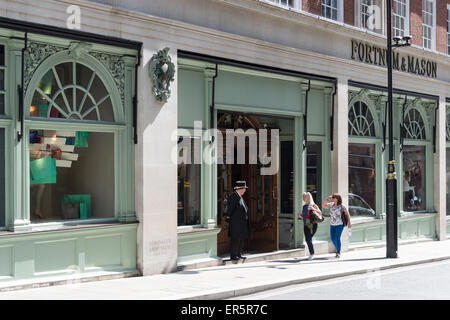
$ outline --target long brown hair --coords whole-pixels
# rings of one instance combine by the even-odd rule
[[[342,205],[342,197],[338,194],[336,193],[331,196],[336,199],[337,199],[337,205]]]

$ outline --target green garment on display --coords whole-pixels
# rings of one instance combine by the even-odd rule
[[[92,133],[90,132],[86,132],[78,131],[76,132],[75,143],[75,147],[82,147],[87,148],[88,146],[87,137]]]
[[[49,156],[43,158],[30,161],[30,183],[33,184],[56,183],[56,173],[57,175],[56,166],[56,159]]]

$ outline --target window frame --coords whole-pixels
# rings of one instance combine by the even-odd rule
[[[436,1],[432,0],[422,0],[422,47],[426,50],[435,51],[436,49]],[[432,25],[428,25],[424,23],[424,12],[432,15],[431,24]],[[424,11],[424,5],[423,5],[425,1],[431,3],[433,7],[431,13]],[[429,39],[424,38],[424,27],[426,27],[430,28],[431,38]],[[424,44],[425,39],[430,42],[430,47],[426,47]]]
[[[340,12],[339,7],[340,9],[340,3],[338,2],[342,2],[340,0],[336,0],[336,7],[333,7],[330,3],[330,5],[325,4],[327,3],[323,3],[327,1],[325,0],[321,0],[321,16],[328,19],[336,21],[342,21],[338,18],[340,18],[339,14]],[[326,10],[329,9],[331,14],[330,18],[323,14],[324,6]],[[332,17],[333,15],[333,11],[336,11],[336,19],[333,19]]]
[[[0,69],[4,71],[4,90],[0,90],[0,94],[3,94],[4,104],[4,114],[0,114],[0,130],[4,130],[3,144],[5,149],[4,156],[5,154],[4,165],[4,187],[5,191],[4,208],[0,208],[0,214],[4,214],[5,225],[0,225],[0,231],[7,230],[10,218],[9,212],[12,212],[10,208],[10,202],[9,198],[11,193],[10,189],[10,170],[5,169],[10,167],[10,159],[12,154],[8,157],[8,151],[11,147],[11,143],[7,138],[8,135],[13,132],[13,119],[11,116],[11,112],[9,94],[9,79],[11,78],[10,73],[11,71],[9,67],[9,49],[8,42],[0,37],[0,46],[3,46],[4,52],[4,65],[0,65]]]
[[[186,137],[191,139],[196,138],[200,140],[200,155],[201,159],[200,170],[200,190],[199,194],[200,196],[200,223],[192,225],[185,225],[179,226],[177,221],[177,232],[185,232],[193,230],[193,229],[202,228],[207,224],[205,217],[205,201],[204,197],[206,188],[205,177],[205,170],[207,170],[206,166],[203,160],[203,155],[205,140],[202,138],[206,130],[197,130],[190,128],[178,128],[177,133],[177,140],[181,137]],[[178,190],[177,192],[177,203],[178,201]],[[177,155],[178,153],[178,144],[177,146]],[[177,162],[177,170],[179,164]],[[178,180],[178,173],[177,178]]]
[[[394,0],[393,3],[393,22],[394,36],[399,36],[403,37],[405,35],[409,35],[410,33],[410,0],[404,0],[405,2],[405,15],[404,17],[398,14],[396,14],[395,9],[395,2],[399,1],[403,1],[401,0]],[[395,27],[395,20],[400,18],[404,18],[404,26],[403,35],[399,34],[397,35],[396,29],[397,30],[401,30]],[[403,5],[402,2],[401,5]]]
[[[379,114],[376,109],[377,101],[384,96],[380,93],[377,98],[372,98],[368,96],[369,92],[364,89],[358,88],[358,90],[350,100],[348,104],[347,121],[349,121],[349,114],[353,105],[358,102],[365,104],[370,112],[374,123],[374,136],[358,136],[350,135],[347,130],[348,138],[348,144],[367,144],[374,145],[375,169],[375,210],[375,216],[373,217],[363,216],[354,218],[359,220],[376,219],[381,219],[384,211],[384,208],[382,202],[384,184],[383,183],[383,152],[382,148],[381,123],[382,114],[384,108],[381,109]]]
[[[447,55],[450,55],[450,4],[447,4]]]
[[[121,99],[120,94],[110,71],[98,60],[94,56],[84,55],[76,58],[68,56],[68,50],[61,50],[45,59],[35,70],[28,84],[24,99],[24,133],[20,148],[20,162],[18,170],[22,171],[20,187],[21,214],[27,222],[26,229],[32,231],[54,230],[67,226],[106,223],[122,223],[121,218],[125,215],[134,210],[134,200],[131,196],[129,188],[134,188],[134,178],[129,170],[134,168],[133,152],[132,135],[132,119],[131,98],[125,93],[134,91],[133,66],[125,62],[123,75],[126,79],[124,100]],[[30,130],[47,130],[86,131],[113,134],[114,144],[114,209],[110,217],[97,218],[93,217],[86,219],[35,220],[31,220],[30,178],[29,139]],[[53,67],[66,62],[71,62],[84,65],[95,72],[111,96],[111,101],[114,117],[114,122],[52,118],[30,117],[28,111],[39,80]],[[118,53],[111,53],[106,53],[118,56],[124,56]],[[51,44],[49,41],[44,44]]]
[[[371,5],[373,5],[375,1],[380,1],[381,5],[381,12],[382,16],[381,27],[381,32],[377,32],[364,27],[362,18],[363,12],[362,8],[363,4],[362,0],[356,0],[355,3],[354,13],[355,25],[357,27],[368,32],[378,35],[385,35],[386,33],[386,12],[385,14],[386,8],[385,1],[380,0],[369,0],[367,1],[371,1]]]
[[[425,160],[424,173],[425,204],[424,209],[416,211],[407,211],[403,210],[404,196],[403,183],[399,183],[398,187],[401,191],[398,203],[400,209],[399,211],[401,215],[428,213],[434,210],[433,195],[432,197],[433,189],[433,179],[434,181],[433,172],[433,150],[431,130],[430,124],[427,118],[427,111],[422,106],[413,104],[407,106],[405,110],[405,118],[412,109],[415,109],[420,115],[422,119],[425,131],[425,139],[409,139],[405,137],[403,143],[404,146],[417,146],[424,147],[425,152],[424,157]],[[400,153],[400,160],[401,165],[399,169],[401,173],[398,177],[399,181],[403,181],[404,163],[404,159],[403,150]]]

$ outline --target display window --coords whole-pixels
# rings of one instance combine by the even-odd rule
[[[199,225],[201,222],[201,182],[201,159],[201,141],[200,137],[180,137],[178,144],[178,213],[178,226],[195,225]]]
[[[349,211],[352,216],[364,216],[375,217],[376,203],[375,195],[376,193],[375,166],[375,144],[361,144],[349,143]]]
[[[425,181],[425,170],[426,166],[425,155],[425,146],[408,146],[403,147],[403,190],[404,196],[403,211],[417,211],[426,209],[425,194],[426,196],[425,189],[426,188]]]
[[[281,198],[281,212],[285,214],[292,214],[294,211],[293,201],[294,199],[294,176],[293,167],[294,163],[293,156],[293,141],[281,141],[281,171],[280,184],[281,190],[280,194]]]
[[[128,182],[123,172],[127,172],[131,139],[126,140],[130,123],[124,122],[123,100],[118,92],[114,78],[100,63],[91,56],[86,58],[74,58],[63,53],[56,54],[52,64],[52,56],[39,66],[28,84],[25,100],[24,142],[27,147],[23,160],[28,192],[27,203],[31,223],[79,221],[81,223],[90,223],[120,219],[120,214],[125,211],[130,200],[126,199]]]
[[[376,144],[379,140],[376,136],[376,122],[368,102],[357,100],[349,106],[348,121],[349,144],[348,151],[348,172],[349,196],[348,200],[349,212],[352,216],[371,217],[376,218],[377,187],[376,174]]]
[[[422,116],[418,109],[414,108],[410,108],[405,114],[404,119],[404,137],[407,141],[403,147],[402,151],[403,161],[402,183],[403,197],[403,211],[421,211],[426,210],[426,175],[427,143],[426,127]]]
[[[31,221],[101,218],[107,218],[114,217],[114,135],[110,133],[89,132],[81,131],[46,130],[30,130],[29,144],[30,160],[29,166],[30,190],[30,215]]]

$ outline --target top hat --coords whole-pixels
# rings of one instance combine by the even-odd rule
[[[246,189],[248,188],[246,184],[246,181],[236,181],[235,185],[234,190],[242,189]]]

